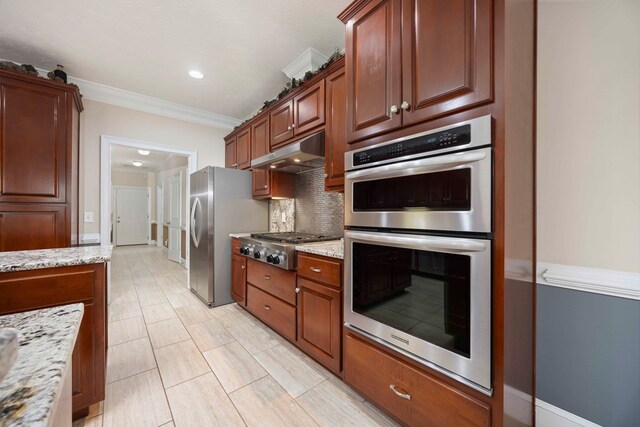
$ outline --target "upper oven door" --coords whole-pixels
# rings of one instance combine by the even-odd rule
[[[492,205],[492,148],[486,148],[395,163],[345,173],[345,226],[355,226],[404,229],[491,233],[492,229],[491,209]]]

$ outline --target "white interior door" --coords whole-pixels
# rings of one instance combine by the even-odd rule
[[[126,245],[147,244],[148,240],[149,216],[148,188],[116,188],[116,246]]]
[[[170,208],[169,233],[168,256],[171,261],[180,262],[180,246],[181,224],[181,182],[182,174],[178,173],[171,177],[170,182]]]

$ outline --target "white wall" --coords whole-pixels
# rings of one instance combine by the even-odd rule
[[[538,261],[552,263],[634,272],[640,272],[640,0],[600,0],[596,1],[542,1],[539,6],[538,71],[537,204],[538,226],[537,231]]]
[[[112,186],[144,187],[148,187],[148,178],[146,172],[133,172],[116,170],[112,170],[111,177]]]
[[[102,134],[198,150],[198,169],[208,165],[224,166],[224,138],[230,131],[186,122],[165,117],[83,99],[85,110],[81,115],[81,137],[80,196],[81,218],[83,211],[94,211],[95,223],[81,223],[81,233],[100,233],[100,138]]]

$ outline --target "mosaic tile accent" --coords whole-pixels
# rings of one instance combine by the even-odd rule
[[[344,227],[344,193],[324,192],[324,168],[318,168],[295,176],[295,231],[335,235],[342,235]]]

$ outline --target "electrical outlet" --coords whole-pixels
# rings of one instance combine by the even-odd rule
[[[90,211],[85,211],[84,214],[84,222],[87,223],[93,223],[94,221],[94,212]]]
[[[282,223],[286,222],[286,216],[285,212],[281,212],[281,222],[284,222]]]

